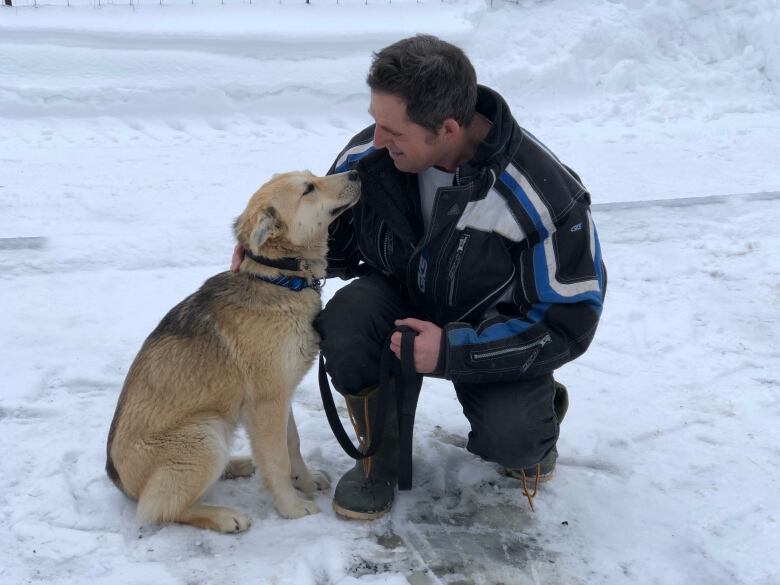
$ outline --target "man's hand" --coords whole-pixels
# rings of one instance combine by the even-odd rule
[[[238,243],[234,249],[234,250],[231,262],[230,269],[231,272],[237,273],[242,262],[244,258],[244,248]]]
[[[433,323],[412,318],[395,320],[395,326],[406,325],[417,333],[414,342],[414,362],[415,370],[421,374],[427,374],[434,371],[438,362],[441,342],[442,329]],[[401,333],[397,332],[391,335],[390,348],[399,360],[401,356]]]

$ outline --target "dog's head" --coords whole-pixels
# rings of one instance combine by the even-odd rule
[[[252,196],[245,210],[235,221],[234,230],[238,242],[246,249],[255,254],[271,251],[286,255],[298,255],[302,257],[324,256],[329,224],[344,211],[356,203],[360,195],[360,182],[357,172],[353,171],[319,178],[306,170],[275,175]]]

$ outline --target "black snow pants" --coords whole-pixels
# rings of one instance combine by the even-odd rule
[[[466,449],[482,458],[512,469],[530,467],[541,461],[555,446],[559,435],[559,424],[554,411],[553,402],[555,392],[552,374],[531,379],[487,384],[454,383],[457,397],[471,426]],[[314,322],[321,339],[321,347],[333,385],[342,395],[353,395],[378,383],[380,354],[395,320],[410,317],[425,318],[412,313],[409,304],[392,281],[379,274],[370,274],[354,280],[335,294]],[[421,404],[425,400],[423,391],[420,398]]]

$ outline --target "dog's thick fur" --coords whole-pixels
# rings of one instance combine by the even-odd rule
[[[198,503],[201,496],[221,475],[232,477],[251,475],[255,469],[250,458],[229,458],[229,444],[236,425],[243,420],[250,439],[253,458],[276,509],[284,517],[295,518],[320,511],[315,503],[296,494],[295,487],[307,494],[328,487],[327,477],[319,472],[310,473],[302,460],[297,430],[291,408],[292,393],[314,359],[319,341],[311,323],[321,308],[320,294],[314,287],[296,291],[260,279],[256,275],[299,277],[310,283],[324,276],[328,224],[344,209],[355,203],[361,191],[356,172],[321,178],[302,172],[275,176],[252,196],[244,212],[235,220],[234,230],[238,242],[256,256],[300,259],[300,270],[279,270],[245,257],[238,273],[225,272],[208,279],[200,289],[171,310],[144,343],[128,372],[109,432],[106,471],[123,493],[138,501],[138,516],[144,522],[180,522],[224,532],[238,532],[249,528],[249,518],[237,510]]]

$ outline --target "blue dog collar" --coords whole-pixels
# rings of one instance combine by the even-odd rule
[[[307,288],[311,288],[318,293],[322,287],[322,280],[316,278],[312,280],[311,285],[305,278],[297,277],[287,277],[282,275],[275,277],[268,277],[261,275],[253,274],[254,277],[267,282],[290,289],[296,292],[299,292]]]

